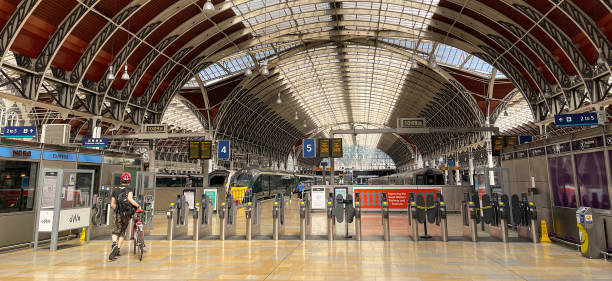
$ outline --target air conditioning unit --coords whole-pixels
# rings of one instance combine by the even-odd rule
[[[70,137],[70,130],[71,126],[68,124],[46,124],[42,126],[42,131],[41,138],[43,143],[48,144],[58,144],[65,145],[69,143]]]

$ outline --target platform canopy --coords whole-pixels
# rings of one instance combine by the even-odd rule
[[[205,130],[218,139],[231,139],[238,150],[271,155],[282,160],[306,137],[326,136],[333,129],[370,129],[395,127],[397,117],[424,117],[430,127],[479,127],[495,123],[510,107],[519,104],[518,119],[503,123],[513,129],[528,124],[529,130],[550,123],[554,114],[581,110],[587,106],[608,106],[610,42],[612,27],[611,5],[609,1],[589,0],[446,0],[380,1],[308,0],[212,0],[213,10],[202,0],[0,0],[1,99],[28,105],[25,110],[40,124],[70,122],[74,139],[88,133],[92,117],[102,116],[96,120],[106,134],[132,133],[145,123],[175,122],[173,126],[184,131]],[[347,145],[377,147],[391,156],[398,166],[418,153],[436,153],[440,146],[466,139],[479,140],[483,133],[440,133],[427,135],[342,135]],[[180,116],[187,110],[195,114],[199,127]]]

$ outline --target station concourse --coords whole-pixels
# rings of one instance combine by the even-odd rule
[[[612,279],[612,148],[612,71],[612,3],[604,0],[19,0],[0,0],[0,280],[608,280]]]

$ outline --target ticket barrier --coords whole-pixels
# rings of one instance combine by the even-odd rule
[[[236,231],[236,223],[235,221],[237,208],[236,203],[229,192],[226,197],[226,201],[221,203],[221,205],[218,211],[219,220],[220,224],[220,229],[219,240],[225,240],[229,237],[235,235]]]
[[[596,223],[596,219],[591,208],[582,206],[577,209],[576,214],[577,225],[579,231],[580,245],[579,249],[583,257],[594,259],[598,259],[603,257],[604,253],[608,253],[605,250],[605,238],[604,223],[600,219],[600,223]]]
[[[512,215],[514,223],[517,227],[518,234],[519,238],[523,238],[535,243],[539,243],[539,235],[537,225],[538,225],[537,218],[537,212],[535,204],[527,200],[527,195],[522,193],[520,202],[516,194],[512,196],[511,200],[512,208]]]
[[[311,215],[311,206],[308,195],[307,193],[304,193],[300,202],[300,240],[305,241],[308,235],[312,234],[311,228],[312,230]]]
[[[256,236],[260,234],[261,223],[260,218],[260,205],[257,199],[253,197],[251,201],[250,199],[245,205],[246,229],[246,240],[252,240]]]
[[[492,237],[497,239],[505,243],[509,242],[508,241],[508,229],[509,213],[508,195],[502,195],[501,198],[494,196],[491,202],[491,208],[493,213],[492,220],[489,227],[489,232]]]
[[[409,223],[412,227],[412,237],[415,242],[421,239],[427,239],[432,238],[429,232],[439,234],[440,238],[443,242],[448,242],[448,235],[446,205],[441,194],[442,193],[437,193],[434,201],[434,195],[430,193],[425,196],[422,193],[417,195],[413,193],[409,195]],[[419,236],[419,224],[423,224],[423,235]]]
[[[335,222],[340,223],[344,222],[345,228],[345,233],[344,238],[352,238],[349,234],[349,227],[348,225],[354,221],[355,213],[353,203],[353,198],[351,194],[347,194],[345,199],[342,195],[338,194],[334,202],[333,213],[333,217],[336,218],[332,228],[335,233]]]
[[[335,229],[334,208],[334,203],[333,196],[329,196],[327,203],[327,231],[328,241],[334,241]]]
[[[389,207],[387,195],[386,193],[382,193],[382,199],[381,203],[382,209],[382,218],[383,236],[383,240],[386,241],[390,241],[390,235],[389,214]]]
[[[211,202],[207,195],[203,193],[202,197],[201,202],[196,202],[193,215],[194,222],[193,229],[193,240],[196,241],[204,237],[212,235],[212,227],[213,223],[212,216],[212,207]]]
[[[360,197],[360,193],[356,193],[355,195],[354,208],[355,231],[355,240],[360,241],[361,241],[362,233],[361,211]]]
[[[285,216],[285,200],[283,194],[276,194],[273,205],[273,240],[279,240],[281,236],[285,234],[285,220],[284,222]]]
[[[169,209],[166,214],[167,214],[167,240],[170,241],[174,240],[178,237],[187,235],[187,226],[186,221],[184,215],[186,214],[185,210],[187,206],[183,196],[178,195],[176,205],[174,202],[170,204]]]
[[[473,242],[478,242],[478,227],[477,227],[480,222],[480,214],[478,206],[479,199],[477,194],[473,194],[472,198],[470,198],[469,194],[465,193],[461,204],[462,230],[463,237],[469,239]]]

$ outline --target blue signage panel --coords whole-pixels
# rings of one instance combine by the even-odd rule
[[[0,147],[0,157],[14,158],[29,159],[40,159],[41,154],[40,150],[23,149],[19,148],[7,147]]]
[[[96,155],[82,154],[78,154],[78,162],[98,163],[102,163],[102,159],[103,159],[102,155]]]
[[[533,137],[531,136],[519,136],[519,144],[528,143],[533,141]]]
[[[218,159],[229,159],[230,157],[230,141],[228,140],[222,140],[224,141],[219,141],[217,142],[218,154]]]
[[[558,126],[580,126],[599,125],[598,120],[597,113],[593,112],[584,112],[586,113],[570,114],[561,114],[555,115],[555,124]]]
[[[82,141],[82,146],[87,147],[102,147],[104,148],[108,146],[108,139],[106,138],[83,138]]]
[[[75,153],[56,152],[54,151],[44,151],[43,154],[43,160],[49,160],[68,161],[75,162],[77,157]]]
[[[449,167],[454,167],[455,165],[455,161],[451,160],[450,159],[448,163]]]
[[[32,138],[36,137],[36,131],[37,127],[35,126],[8,126],[4,128],[4,137],[11,138]]]
[[[303,144],[303,157],[306,158],[315,158],[316,156],[316,140],[314,139],[304,139]]]

